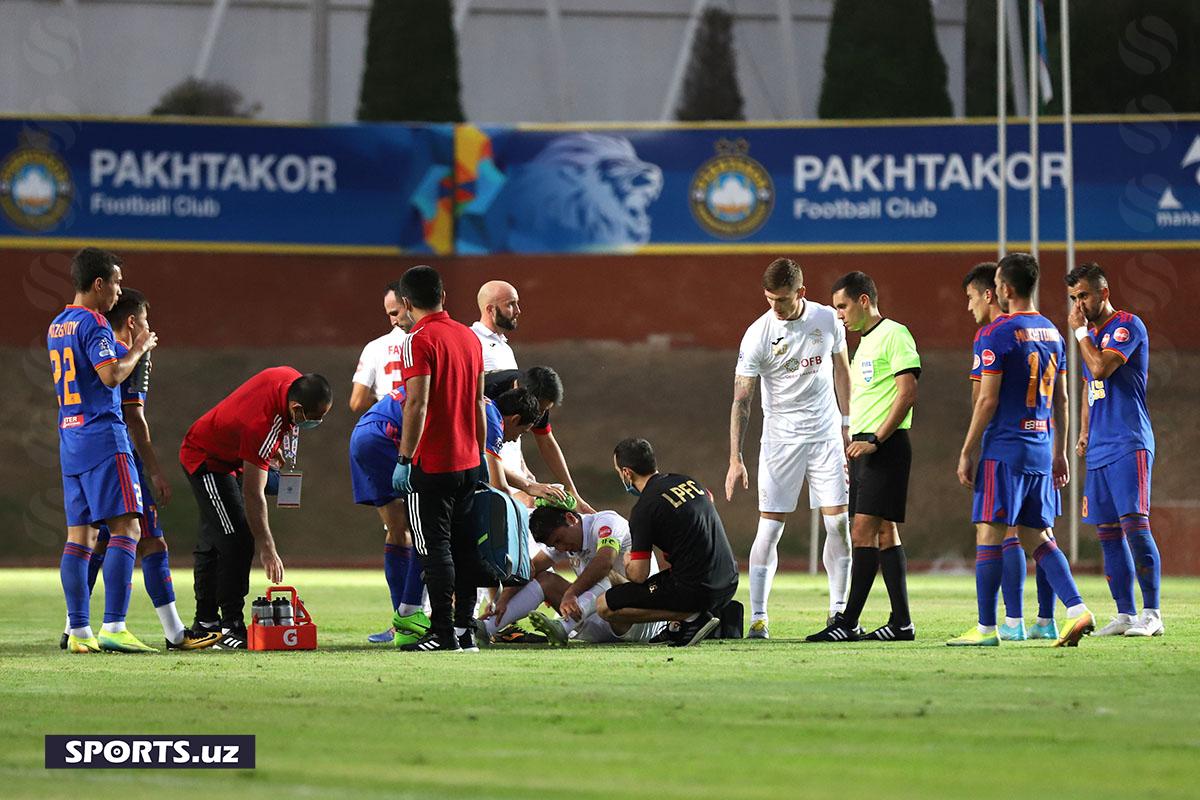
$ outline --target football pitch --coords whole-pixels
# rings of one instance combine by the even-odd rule
[[[314,653],[176,652],[142,656],[67,656],[58,649],[63,603],[57,570],[0,570],[0,784],[3,797],[441,797],[848,798],[1196,798],[1200,770],[1200,579],[1167,578],[1163,595],[1167,636],[1151,640],[1085,639],[1078,649],[1052,649],[1047,642],[1006,643],[999,649],[950,649],[943,644],[975,619],[973,576],[913,576],[910,587],[919,640],[913,643],[804,644],[798,639],[824,624],[825,576],[779,575],[772,595],[772,641],[707,642],[689,650],[642,646],[495,647],[475,655],[409,655],[365,642],[365,635],[386,626],[386,590],[380,572],[297,570],[289,574],[319,626],[320,649]],[[256,734],[258,767],[253,770],[44,770],[44,734]],[[130,628],[148,642],[161,642],[159,626],[136,574]],[[1080,586],[1102,625],[1112,606],[1102,578],[1086,577]],[[863,622],[869,627],[886,620],[885,589],[879,581]],[[174,576],[185,622],[191,609],[189,570]],[[1027,620],[1034,611],[1032,579],[1027,586]]]

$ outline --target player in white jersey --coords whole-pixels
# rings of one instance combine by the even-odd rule
[[[547,548],[532,558],[533,580],[523,587],[502,591],[489,618],[482,623],[490,628],[502,628],[526,616],[554,644],[566,644],[572,640],[593,643],[619,642],[647,642],[662,630],[666,623],[612,624],[596,615],[596,601],[614,582],[624,580],[626,559],[632,548],[628,521],[615,512],[607,511],[581,515],[554,507],[540,507],[530,515],[530,530],[535,540]],[[568,560],[577,578],[571,583],[554,572],[555,561]],[[554,619],[536,610],[544,602],[557,610],[561,618]]]
[[[742,340],[735,373],[730,440],[730,462],[724,490],[730,502],[737,486],[750,487],[741,450],[757,379],[762,381],[763,430],[760,444],[758,485],[760,520],[750,555],[751,638],[768,638],[767,601],[778,563],[777,546],[789,514],[796,509],[802,483],[808,480],[810,508],[821,508],[826,532],[823,562],[828,575],[830,617],[844,608],[850,562],[846,457],[849,392],[849,369],[844,329],[832,308],[807,300],[802,271],[794,261],[781,258],[770,263],[761,282],[770,310],[751,325]]]
[[[412,325],[411,317],[406,314],[398,296],[399,280],[387,284],[383,301],[384,310],[392,327],[388,333],[369,342],[362,351],[353,378],[349,405],[352,412],[360,416],[383,397],[403,385],[400,374],[400,350]],[[384,570],[392,596],[394,612],[397,607],[396,601],[405,570],[401,565],[407,560],[414,558],[413,544],[403,503],[394,512],[394,519],[401,523],[397,531],[385,524]],[[386,630],[368,635],[368,640],[374,643],[387,643],[395,641],[395,627],[390,627]]]
[[[362,414],[382,397],[403,385],[400,375],[400,350],[407,337],[407,326],[402,325],[404,312],[396,292],[398,281],[388,284],[384,297],[384,310],[389,318],[391,327],[388,333],[367,343],[361,354],[353,377],[349,405],[353,413]]]

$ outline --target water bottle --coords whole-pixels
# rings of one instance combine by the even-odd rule
[[[151,368],[151,352],[146,352],[139,360],[132,373],[132,385],[135,391],[142,393],[146,393],[149,389]]]
[[[261,626],[273,626],[274,624],[272,609],[272,604],[264,597],[260,596],[252,602],[252,618],[254,622]]]
[[[286,597],[280,597],[271,602],[275,626],[294,626],[294,611],[291,603]]]

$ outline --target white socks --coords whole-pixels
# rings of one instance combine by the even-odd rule
[[[828,577],[831,614],[843,611],[845,607],[851,563],[851,544],[848,514],[844,512],[836,515],[822,515],[826,534],[823,552],[823,563]]]
[[[1068,619],[1073,619],[1088,611],[1086,604],[1080,603],[1067,608],[1067,615]]]
[[[486,620],[488,633],[492,634],[512,623],[525,617],[539,606],[544,600],[544,594],[540,583],[533,579],[523,587],[510,600],[502,619],[496,620],[494,616]]]
[[[756,535],[750,554],[750,594],[752,621],[767,618],[767,601],[778,565],[777,546],[784,529],[785,522],[760,517]]]
[[[1015,628],[1023,624],[1023,619],[1019,618],[1005,617],[1005,625],[1011,628]]]
[[[94,634],[90,625],[82,628],[71,628],[67,630],[68,634],[74,636],[78,639],[86,639],[93,638]]]
[[[120,621],[116,622],[107,622],[102,625],[101,632],[116,633],[126,630],[126,625],[125,621]]]
[[[182,642],[184,634],[184,626],[177,612],[176,603],[173,601],[164,605],[154,608],[159,618],[166,639],[173,644],[178,644]]]

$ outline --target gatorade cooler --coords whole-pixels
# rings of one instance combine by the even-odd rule
[[[249,629],[248,649],[257,651],[278,650],[314,650],[317,646],[317,627],[292,586],[273,586],[268,588],[265,597],[270,600],[273,594],[281,595],[290,594],[290,599],[293,610],[294,625],[260,625],[257,619],[252,619]]]

